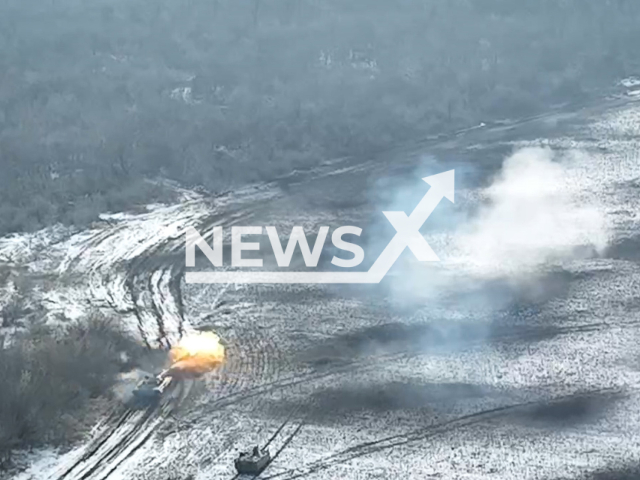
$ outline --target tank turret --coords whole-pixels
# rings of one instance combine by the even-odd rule
[[[166,377],[162,378],[161,376],[155,377],[151,375],[147,375],[137,384],[132,394],[132,406],[139,407],[145,407],[157,403],[160,399],[164,391],[171,381],[171,377]]]
[[[235,467],[239,474],[250,474],[254,475],[258,474],[264,470],[271,460],[270,452],[266,448],[262,450],[259,446],[255,446],[251,452],[242,452],[235,461]]]

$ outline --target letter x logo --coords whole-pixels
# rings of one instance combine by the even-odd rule
[[[419,261],[439,261],[438,257],[419,231],[426,220],[422,221],[416,208],[409,217],[402,211],[383,212],[396,231],[396,238],[398,238],[398,243],[402,242],[403,245],[408,247]]]
[[[422,226],[444,197],[448,198],[452,203],[454,200],[454,169],[437,175],[423,178],[431,187],[409,216],[400,211],[382,212],[396,230],[396,234],[381,254],[368,272],[373,278],[380,279],[385,275],[404,250],[408,246],[419,261],[439,261],[438,257],[419,231]]]

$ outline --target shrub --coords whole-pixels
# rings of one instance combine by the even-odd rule
[[[47,444],[60,445],[75,437],[88,425],[84,418],[92,401],[108,393],[122,367],[121,352],[125,352],[134,357],[139,353],[138,346],[122,332],[112,320],[96,315],[86,321],[76,323],[59,332],[41,323],[32,324],[28,331],[11,340],[10,345],[0,351],[0,376],[2,383],[0,390],[0,461],[9,459],[11,450]]]

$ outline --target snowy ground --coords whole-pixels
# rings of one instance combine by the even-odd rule
[[[88,232],[57,232],[0,240],[0,254],[32,269],[74,278],[66,288],[43,292],[51,311],[82,312],[95,307],[118,310],[141,338],[153,346],[175,339],[185,327],[214,326],[228,345],[228,362],[217,376],[191,386],[179,385],[160,410],[149,413],[114,413],[96,433],[98,449],[80,448],[61,458],[50,455],[38,459],[19,478],[205,479],[234,477],[233,458],[241,450],[268,439],[283,426],[269,447],[273,454],[289,441],[260,478],[504,478],[531,479],[604,477],[606,471],[640,466],[640,365],[640,325],[638,232],[640,107],[631,101],[499,127],[479,129],[413,153],[397,152],[373,161],[328,163],[273,184],[257,186],[217,199],[190,198],[178,206],[160,206],[143,215],[118,217]],[[443,261],[427,268],[406,252],[389,276],[378,286],[187,285],[180,282],[184,263],[180,232],[188,224],[205,229],[217,224],[276,224],[281,227],[353,224],[376,232],[365,240],[373,251],[393,235],[380,212],[384,210],[411,210],[427,187],[418,178],[455,167],[458,187],[455,206],[442,204],[422,232]]]

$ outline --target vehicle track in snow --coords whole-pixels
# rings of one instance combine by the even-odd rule
[[[153,432],[170,414],[176,410],[188,395],[193,380],[177,382],[167,391],[160,404],[140,410],[131,409],[123,407],[112,412],[104,429],[95,436],[93,440],[88,443],[77,460],[60,472],[52,474],[52,479],[65,480],[105,479],[146,441]]]
[[[349,462],[358,458],[378,452],[425,440],[446,433],[513,413],[536,407],[552,405],[569,400],[588,398],[599,395],[614,395],[623,393],[621,389],[611,388],[605,388],[581,392],[576,392],[545,399],[505,405],[478,411],[424,427],[398,434],[391,435],[354,445],[318,460],[296,468],[290,468],[275,474],[263,477],[263,480],[270,480],[274,479],[291,480],[307,477],[315,473]]]
[[[372,160],[340,159],[303,172],[299,171],[275,182],[248,187],[210,200],[192,193],[181,204],[159,207],[143,214],[131,215],[104,215],[104,223],[87,231],[72,233],[66,238],[47,245],[47,255],[53,259],[54,271],[71,280],[71,286],[62,288],[62,293],[47,297],[52,312],[64,312],[70,305],[86,312],[96,309],[118,314],[143,343],[151,348],[168,348],[191,327],[185,317],[180,288],[183,274],[184,227],[191,226],[204,233],[216,225],[230,226],[246,222],[268,203],[283,197],[283,188],[299,187],[313,180],[386,168]],[[304,385],[329,376],[376,367],[371,357],[322,370],[311,369],[299,372],[291,372],[287,360],[268,333],[254,332],[244,329],[228,349],[229,359],[221,372],[221,380],[211,394],[217,396],[212,405],[219,408],[231,405],[281,389]],[[88,457],[78,463],[62,478],[75,479],[103,478],[116,468],[151,436],[154,430],[182,401],[170,396],[163,408],[144,413],[128,412],[111,419],[102,434],[87,447]],[[404,155],[415,154],[434,144],[449,148],[468,133],[470,142],[476,135],[501,134],[506,129],[544,118],[539,117],[515,122],[510,126],[489,127],[418,143],[412,147],[398,150]],[[426,352],[394,352],[379,357],[385,361],[406,359]],[[565,328],[560,334],[608,327],[602,323]],[[505,333],[505,339],[533,338],[541,332]],[[42,255],[43,251],[27,252],[26,257]],[[0,243],[0,254],[12,246]]]
[[[241,362],[223,370],[220,379],[213,387],[208,402],[202,407],[204,411],[199,412],[197,407],[184,416],[189,419],[181,424],[183,429],[200,422],[213,411],[219,412],[226,408],[250,401],[253,410],[259,409],[269,394],[284,390],[302,389],[310,385],[335,377],[355,375],[359,376],[369,371],[379,369],[381,365],[403,362],[409,362],[421,356],[450,352],[450,346],[444,345],[439,348],[427,350],[410,349],[368,356],[325,368],[313,368],[284,376],[268,382],[260,381],[269,376],[255,376],[245,363]],[[611,329],[637,329],[640,325],[640,321],[630,321],[623,324],[611,324],[599,322],[574,326],[537,328],[525,327],[516,328],[494,333],[492,341],[494,345],[522,342],[530,343],[560,336],[583,333],[596,333]],[[486,339],[473,339],[455,346],[455,351],[461,352],[486,344]],[[251,349],[253,344],[249,339],[245,347]],[[240,378],[244,380],[241,383],[235,380]]]

